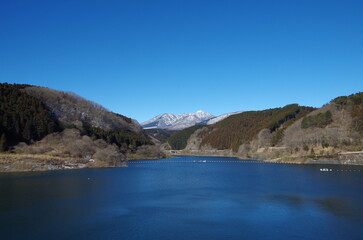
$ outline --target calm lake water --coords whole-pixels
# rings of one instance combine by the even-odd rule
[[[243,163],[233,163],[238,159],[207,157],[180,157],[167,160],[157,160],[129,164],[128,168],[92,169],[30,173],[0,173],[0,229],[1,239],[162,239],[276,239],[280,240],[285,239],[363,239],[363,167],[349,166],[285,165],[253,162]],[[319,172],[322,167],[332,168],[332,172]],[[204,160],[215,162],[198,162]]]

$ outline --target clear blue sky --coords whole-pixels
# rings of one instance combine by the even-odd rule
[[[249,1],[177,0],[84,1],[68,0],[57,1],[3,0],[0,4],[0,82],[33,84],[73,92],[98,103],[113,111],[136,119],[141,122],[165,112],[180,113],[204,110],[216,115],[241,110],[256,110],[282,106],[291,103],[319,107],[337,96],[363,91],[363,1],[306,0],[266,1],[253,0]]]

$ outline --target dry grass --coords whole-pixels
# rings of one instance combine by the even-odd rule
[[[0,172],[6,172],[39,171],[54,170],[82,168],[91,166],[87,160],[79,158],[65,157],[60,157],[42,154],[18,154],[2,153],[0,156]]]
[[[112,164],[108,161],[106,161],[95,159],[88,160],[83,158],[65,157],[61,157],[52,155],[42,154],[18,154],[4,153],[0,155],[0,172],[14,172],[37,171],[62,170],[67,169],[92,168],[117,167],[121,163],[116,164]]]
[[[121,161],[124,157],[117,146],[108,144],[102,140],[93,140],[87,136],[81,136],[79,130],[75,129],[67,129],[60,133],[54,133],[47,136],[42,140],[31,145],[21,144],[15,147],[15,152],[17,153],[35,155],[42,155],[54,157],[82,159],[96,159],[102,161],[108,161],[110,165],[117,165],[117,162]]]
[[[125,158],[120,152],[119,148],[117,146],[108,144],[102,140],[93,140],[87,136],[81,136],[79,131],[75,129],[67,129],[60,133],[54,133],[47,136],[40,141],[30,145],[23,143],[16,146],[13,154],[8,153],[0,154],[0,171],[38,171],[47,170],[68,169],[90,167],[113,167],[120,166],[121,161]]]
[[[0,163],[3,163],[9,160],[22,160],[27,159],[44,160],[48,160],[50,159],[58,161],[84,161],[84,159],[80,158],[65,157],[61,157],[52,155],[40,154],[23,154],[5,153],[1,153],[0,156]]]

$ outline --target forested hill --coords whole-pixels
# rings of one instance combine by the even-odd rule
[[[305,107],[293,104],[280,108],[270,109],[259,111],[249,111],[231,116],[217,123],[195,131],[188,139],[183,154],[225,155],[246,158],[252,158],[276,161],[296,161],[300,162],[319,161],[337,161],[333,163],[352,164],[363,164],[363,93],[358,93],[347,96],[337,97],[320,108]],[[175,150],[179,147],[172,146]]]
[[[107,130],[124,130],[142,134],[144,133],[140,125],[134,120],[122,115],[113,113],[98,104],[83,98],[74,93],[59,91],[43,87],[30,86],[23,89],[28,94],[35,97],[43,102],[52,113],[55,118],[65,125],[88,126],[95,127]]]
[[[184,149],[187,145],[187,142],[191,135],[197,130],[202,128],[206,126],[207,125],[200,125],[198,124],[191,127],[175,132],[167,141],[171,148],[175,150],[180,150]]]
[[[7,150],[20,142],[24,142],[28,144],[41,139],[50,133],[59,132],[69,128],[77,129],[83,135],[87,135],[95,139],[101,139],[111,144],[115,144],[124,151],[136,151],[137,147],[146,144],[151,144],[151,142],[146,136],[140,125],[136,121],[122,115],[116,114],[109,111],[97,104],[80,97],[75,94],[58,91],[47,88],[25,85],[1,83],[0,86],[0,151]]]
[[[36,98],[27,94],[22,90],[25,88],[30,86],[26,85],[20,85],[0,84],[0,137],[1,135],[0,144],[0,150],[4,151],[8,149],[8,147],[16,144],[21,141],[28,143],[39,140],[50,133],[61,130],[58,122],[52,115],[43,102]]]
[[[209,133],[203,137],[202,145],[209,145],[217,149],[232,149],[237,152],[240,145],[252,141],[259,134],[261,130],[266,129],[272,134],[271,145],[276,145],[281,141],[282,133],[286,127],[290,125],[297,120],[314,110],[314,108],[300,106],[296,104],[292,104],[281,108],[270,109],[261,111],[249,111],[228,117],[228,118],[209,127]],[[201,132],[202,136],[203,132]]]

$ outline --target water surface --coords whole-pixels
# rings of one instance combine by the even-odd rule
[[[238,159],[206,157],[180,157],[168,160],[157,160],[131,163],[128,168],[92,169],[29,173],[0,173],[0,231],[2,239],[185,239],[334,239],[362,239],[363,233],[363,167],[344,166],[290,165],[251,162],[235,163]],[[332,168],[330,172],[319,172],[322,167]]]

